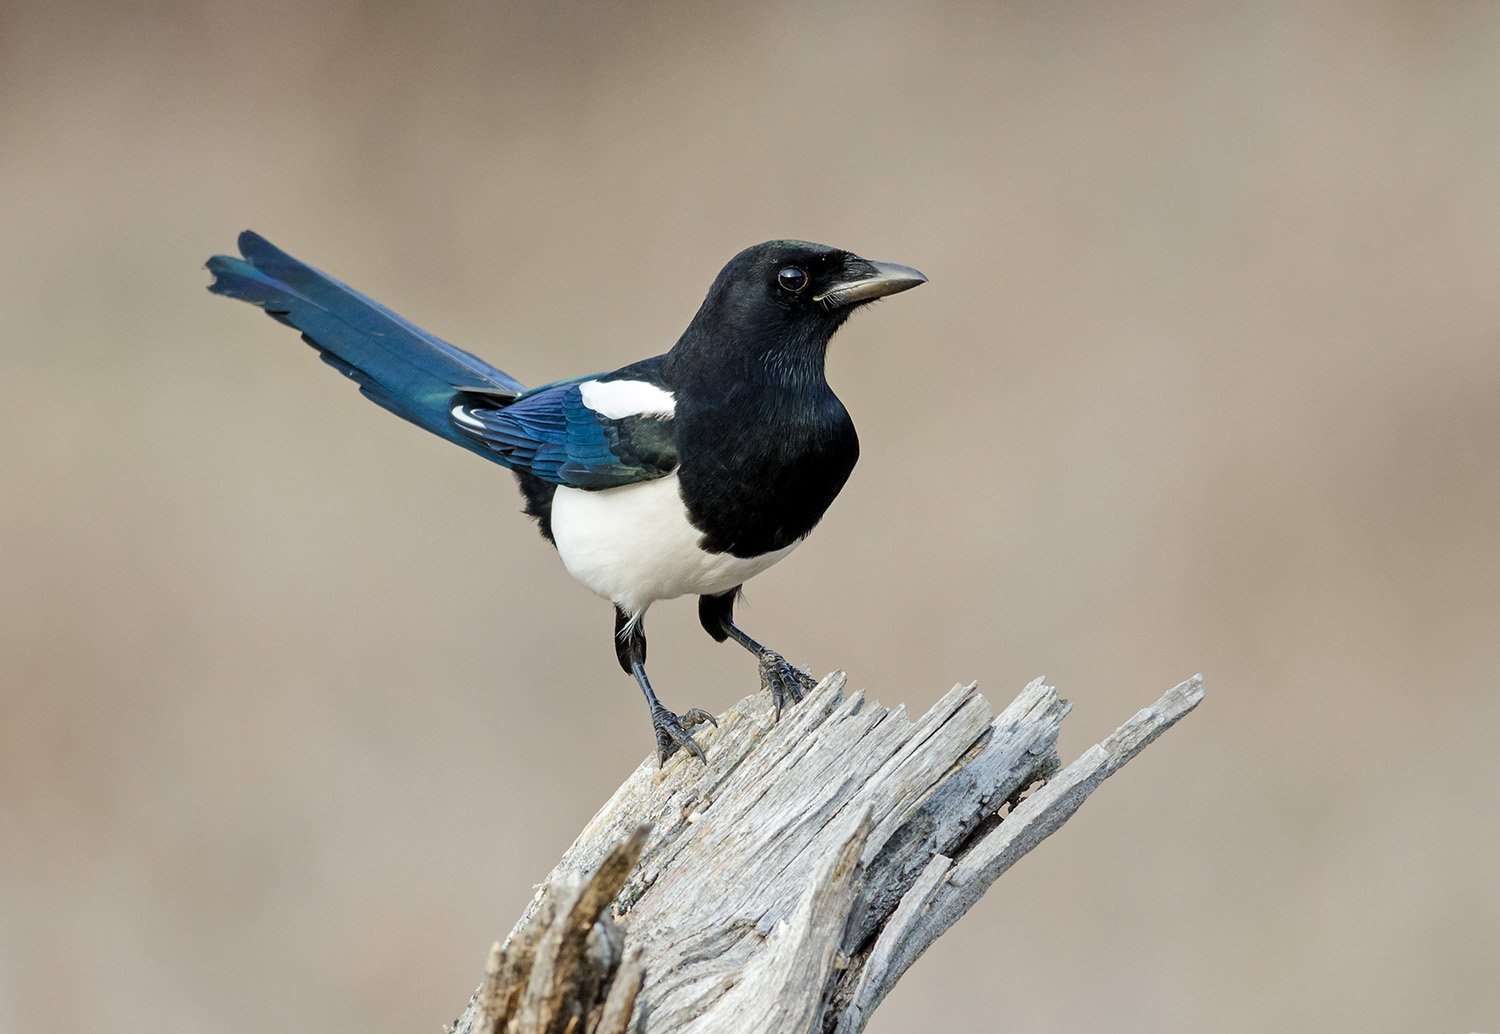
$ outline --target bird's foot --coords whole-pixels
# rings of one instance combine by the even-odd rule
[[[793,666],[780,655],[772,651],[767,651],[760,658],[760,673],[763,685],[770,691],[775,707],[775,717],[779,721],[783,708],[789,703],[798,703],[818,684],[809,674]]]
[[[658,704],[651,709],[651,716],[657,744],[660,765],[664,766],[668,759],[681,747],[706,764],[705,754],[688,730],[705,723],[717,726],[715,718],[705,710],[692,708],[680,716]]]

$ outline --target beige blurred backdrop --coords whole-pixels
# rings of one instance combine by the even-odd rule
[[[1500,1026],[1500,632],[1500,7],[1490,2],[509,4],[63,3],[0,6],[0,1031],[435,1031],[461,1009],[486,955],[574,833],[651,746],[645,711],[609,649],[610,609],[571,581],[525,519],[507,474],[370,406],[283,327],[207,292],[203,261],[247,226],[530,382],[611,367],[669,347],[729,255],[769,236],[808,237],[923,268],[932,283],[857,318],[835,339],[829,375],[860,426],[865,459],[809,545],[752,586],[746,626],[802,664],[844,669],[875,698],[922,710],[955,681],[977,679],[997,703],[1043,672],[1075,703],[1061,746],[1071,757],[1176,681],[1203,670],[1208,701],[1015,870],[907,976],[871,1030],[1472,1031]],[[701,635],[690,601],[652,611],[653,674],[668,703],[722,709],[756,686],[748,658]]]

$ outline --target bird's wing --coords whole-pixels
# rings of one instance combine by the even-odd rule
[[[544,386],[501,408],[481,396],[462,396],[451,412],[456,428],[500,455],[500,462],[554,484],[592,490],[611,488],[662,477],[674,471],[678,464],[672,394],[653,382],[615,375],[607,375]]]

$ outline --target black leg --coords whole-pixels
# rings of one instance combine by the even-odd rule
[[[718,643],[730,638],[758,657],[762,682],[772,695],[778,720],[785,704],[798,702],[817,684],[809,675],[791,665],[778,653],[755,640],[733,622],[733,607],[741,589],[737,587],[726,593],[714,596],[700,596],[699,607],[700,622],[711,637]]]
[[[677,749],[682,748],[706,763],[705,755],[688,730],[702,722],[718,725],[711,714],[696,707],[680,716],[667,709],[656,696],[645,671],[646,641],[642,622],[638,620],[632,623],[627,616],[616,608],[615,641],[617,657],[623,669],[634,676],[647,700],[657,745],[659,760],[663,766]]]

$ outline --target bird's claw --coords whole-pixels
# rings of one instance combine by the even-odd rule
[[[699,708],[692,708],[679,717],[679,721],[687,728],[692,728],[705,723],[709,724],[717,728],[718,724],[716,719],[711,713]]]
[[[702,709],[694,708],[680,716],[659,705],[651,710],[652,723],[655,734],[660,765],[664,766],[669,759],[680,747],[706,764],[706,757],[701,747],[694,739],[688,730],[706,722],[717,727],[717,723],[713,716]]]
[[[805,672],[793,666],[777,653],[769,651],[762,655],[760,662],[760,673],[763,684],[771,694],[775,709],[775,717],[779,721],[782,712],[788,701],[793,704],[801,702],[805,695],[816,686],[816,681]]]

